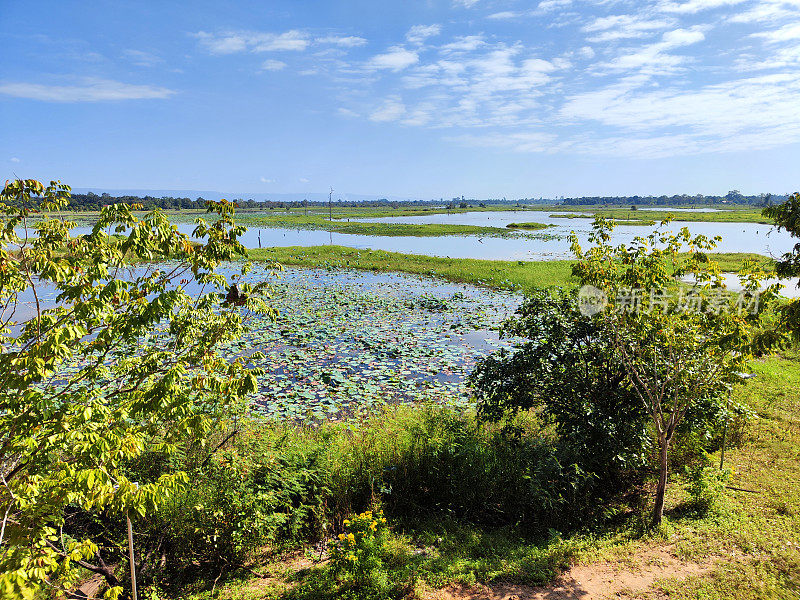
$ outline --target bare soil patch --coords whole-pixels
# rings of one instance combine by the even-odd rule
[[[658,547],[649,549],[633,557],[634,567],[626,560],[626,566],[607,562],[573,566],[561,575],[550,585],[538,587],[501,583],[497,584],[468,586],[462,585],[452,585],[424,596],[425,600],[599,600],[609,598],[627,598],[649,591],[657,581],[664,579],[685,579],[689,577],[702,575],[710,571],[716,561],[716,556],[700,562],[685,562],[672,555],[670,547]]]

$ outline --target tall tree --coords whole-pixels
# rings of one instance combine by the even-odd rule
[[[761,213],[774,220],[776,226],[789,232],[792,237],[800,239],[800,192],[796,192],[788,197],[787,201],[777,205],[767,206]],[[782,307],[782,319],[781,328],[792,336],[796,342],[800,340],[800,300],[794,299]],[[791,250],[783,255],[776,265],[776,274],[782,278],[800,277],[800,241]]]
[[[78,566],[103,574],[112,585],[108,595],[119,595],[120,581],[89,534],[77,535],[67,522],[70,514],[106,514],[124,521],[125,512],[142,515],[188,482],[180,470],[138,485],[127,477],[125,466],[148,449],[172,456],[209,428],[213,416],[238,405],[256,388],[255,375],[239,360],[229,360],[220,354],[220,345],[239,336],[245,327],[240,309],[223,304],[227,278],[216,270],[220,263],[246,253],[239,239],[244,230],[233,222],[234,205],[225,201],[208,204],[217,217],[211,225],[200,219],[193,235],[204,241],[198,245],[179,232],[158,209],[137,220],[128,205],[105,206],[90,234],[74,237],[69,232],[76,224],[53,215],[69,202],[70,188],[56,181],[47,186],[33,179],[7,182],[0,198],[0,429],[0,597],[32,598],[39,588],[71,585]],[[259,311],[269,310],[265,302],[250,295],[248,308]],[[239,284],[244,295],[252,292],[247,285]],[[48,212],[34,214],[31,205]]]
[[[613,223],[598,217],[590,239],[594,245],[584,252],[573,231],[572,247],[577,260],[572,272],[582,283],[583,300],[592,299],[595,303],[587,303],[603,331],[602,335],[617,347],[627,371],[628,381],[650,416],[658,446],[658,477],[652,521],[655,526],[661,523],[668,477],[669,451],[679,427],[690,410],[719,401],[764,341],[759,334],[762,314],[776,293],[776,285],[760,291],[760,283],[766,275],[752,261],[746,264],[739,275],[744,292],[737,294],[728,293],[718,266],[706,253],[720,240],[691,235],[686,227],[673,234],[662,227],[645,237],[637,237],[630,244],[610,245]]]

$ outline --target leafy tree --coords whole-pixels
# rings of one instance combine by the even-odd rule
[[[646,237],[637,237],[628,245],[611,246],[609,238],[614,224],[598,217],[590,241],[595,245],[584,251],[572,233],[572,249],[578,259],[572,270],[584,286],[583,293],[589,292],[607,306],[594,316],[603,338],[610,340],[619,353],[626,368],[628,381],[649,415],[657,437],[659,474],[652,521],[655,526],[661,522],[668,475],[669,453],[675,434],[692,408],[715,403],[737,379],[737,372],[744,370],[753,353],[761,350],[772,338],[760,334],[761,317],[778,287],[773,286],[759,294],[760,281],[766,276],[752,263],[746,264],[739,276],[745,292],[737,295],[727,293],[718,265],[709,259],[705,252],[715,247],[719,238],[693,237],[686,227],[675,235],[659,228]],[[690,253],[685,260],[679,256],[685,247]],[[688,285],[679,285],[678,278],[689,279]]]
[[[577,465],[594,479],[602,492],[613,492],[623,476],[644,465],[648,448],[647,415],[640,400],[627,381],[627,373],[619,353],[607,337],[598,321],[580,312],[576,291],[538,291],[525,300],[514,316],[503,324],[502,335],[522,340],[513,351],[490,356],[479,363],[469,378],[475,390],[481,417],[497,421],[509,412],[534,408],[540,409],[545,418],[555,424],[559,437],[562,460]]]
[[[128,478],[126,466],[146,451],[172,457],[209,429],[216,415],[242,407],[246,395],[256,389],[255,374],[239,360],[228,361],[218,352],[219,345],[238,337],[245,326],[240,310],[223,304],[226,277],[215,270],[221,262],[246,253],[239,239],[245,229],[233,223],[234,205],[225,201],[208,204],[217,217],[211,225],[200,219],[194,233],[204,243],[194,244],[157,209],[138,220],[124,204],[105,206],[90,234],[73,238],[69,231],[76,224],[51,216],[69,203],[70,187],[54,181],[47,186],[33,179],[7,182],[0,198],[0,307],[2,351],[0,371],[0,597],[32,598],[40,587],[63,588],[74,583],[77,565],[104,575],[112,587],[109,596],[119,595],[121,582],[110,567],[109,556],[86,531],[72,526],[75,515],[101,515],[124,521],[125,513],[144,515],[188,483],[185,473],[173,470],[140,485]],[[251,310],[268,311],[268,306],[245,284],[240,284]],[[31,205],[51,212],[34,215]]]
[[[767,206],[761,213],[774,220],[776,226],[789,232],[792,237],[800,237],[800,193],[796,192],[790,195],[786,202],[778,205]],[[791,335],[795,341],[800,341],[800,300],[794,299],[782,308],[782,320],[781,327]],[[776,265],[776,274],[781,278],[800,277],[800,242],[795,244],[791,251],[784,254]]]

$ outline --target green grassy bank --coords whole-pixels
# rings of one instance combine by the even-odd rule
[[[450,281],[479,285],[501,289],[513,289],[529,292],[536,288],[555,286],[570,286],[576,284],[571,275],[571,260],[538,261],[511,261],[472,259],[458,259],[372,250],[364,250],[338,246],[313,246],[309,247],[280,247],[249,250],[249,257],[254,260],[278,262],[285,265],[320,268],[338,268],[407,273],[440,277]],[[756,254],[732,253],[720,253],[711,255],[720,265],[723,271],[733,272],[738,270],[746,259],[756,259],[766,268],[772,268],[772,259]]]
[[[279,227],[322,230],[346,234],[390,236],[410,236],[423,237],[453,235],[512,236],[508,229],[500,227],[451,224],[422,224],[346,221],[346,217],[337,215],[332,221],[320,215],[284,214],[267,215],[263,213],[251,215],[245,214],[236,218],[240,223],[250,228],[265,227]],[[536,229],[546,229],[547,225],[537,224]],[[356,218],[369,218],[360,215]]]
[[[722,210],[714,212],[686,211],[672,211],[668,209],[658,210],[636,211],[625,208],[594,208],[578,207],[566,209],[560,206],[559,208],[575,212],[586,213],[581,215],[556,213],[550,215],[551,217],[568,219],[579,218],[592,218],[597,215],[610,219],[630,220],[634,219],[661,222],[669,216],[675,221],[700,222],[744,222],[751,223],[772,224],[771,220],[761,214],[761,209],[738,209]]]

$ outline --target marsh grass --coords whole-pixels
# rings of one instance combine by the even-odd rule
[[[657,222],[662,221],[669,217],[674,221],[705,222],[743,222],[765,224],[773,224],[772,220],[762,215],[760,208],[752,209],[740,207],[720,210],[715,212],[685,211],[671,211],[667,208],[657,210],[633,211],[627,208],[579,207],[568,207],[561,206],[560,209],[582,214],[566,214],[558,213],[549,215],[554,218],[572,219],[577,218],[592,218],[597,215],[610,219],[625,220],[638,219],[651,220]]]
[[[249,259],[256,261],[274,261],[286,265],[317,268],[370,270],[382,272],[401,272],[438,277],[451,281],[528,293],[537,289],[555,286],[573,287],[578,281],[571,276],[572,260],[536,261],[509,261],[474,259],[459,259],[373,250],[365,250],[333,245],[305,247],[283,247],[249,250]],[[756,260],[765,269],[771,270],[775,267],[772,259],[758,254],[734,253],[715,253],[708,255],[718,263],[723,271],[732,272],[739,270],[746,259]]]

